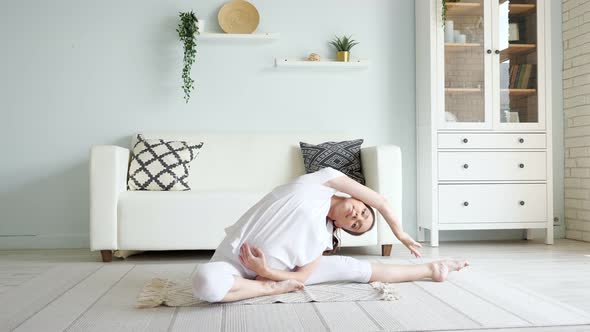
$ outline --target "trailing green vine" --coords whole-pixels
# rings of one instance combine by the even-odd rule
[[[442,26],[443,30],[445,30],[446,20],[446,0],[441,0],[442,2],[442,7],[441,11],[442,19]]]
[[[197,43],[196,40],[196,34],[200,34],[197,26],[198,20],[193,11],[188,12],[181,12],[179,13],[181,21],[177,30],[180,39],[183,43],[184,48],[183,65],[182,76],[184,85],[182,87],[185,95],[184,97],[187,104],[190,98],[190,92],[194,90],[194,81],[190,76],[192,66],[195,60]]]
[[[446,26],[447,14],[447,2],[453,2],[451,3],[460,2],[460,0],[441,0],[442,5],[441,9],[442,25],[444,31],[446,29],[445,24]]]

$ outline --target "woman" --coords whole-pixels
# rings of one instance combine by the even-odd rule
[[[199,265],[192,277],[193,293],[197,297],[210,302],[227,302],[264,295],[279,294],[301,289],[306,285],[332,281],[349,281],[366,283],[374,281],[389,282],[411,281],[426,278],[436,281],[444,281],[450,271],[457,271],[468,265],[467,261],[444,260],[418,265],[400,265],[373,263],[344,256],[324,256],[323,252],[334,253],[338,248],[338,239],[334,233],[340,228],[353,235],[360,235],[372,229],[376,220],[371,206],[376,208],[385,219],[395,235],[417,258],[421,256],[418,250],[421,246],[402,230],[402,226],[384,197],[371,189],[360,184],[338,171],[328,167],[316,172],[300,176],[290,183],[278,187],[264,197],[244,214],[234,225],[225,229],[226,236],[215,252],[209,263]],[[352,197],[337,196],[337,192],[345,193]]]

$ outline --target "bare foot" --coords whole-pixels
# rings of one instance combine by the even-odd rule
[[[432,280],[438,282],[445,281],[449,273],[449,272],[458,271],[467,266],[469,266],[469,261],[447,260],[441,260],[434,262],[430,263],[432,272]]]
[[[285,280],[277,282],[273,281],[269,281],[271,289],[271,293],[272,295],[276,295],[290,292],[302,289],[304,288],[304,284],[296,280]]]

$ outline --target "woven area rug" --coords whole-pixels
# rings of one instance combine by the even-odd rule
[[[340,282],[338,283],[326,283],[306,286],[303,290],[284,294],[263,296],[226,303],[222,305],[259,304],[282,303],[327,302],[384,301],[399,300],[399,296],[392,284],[387,283],[375,282],[368,284],[358,283]],[[192,287],[189,279],[173,280],[162,278],[154,278],[145,284],[137,299],[136,308],[148,308],[160,306],[181,307],[211,305],[208,302],[196,299],[192,293]]]

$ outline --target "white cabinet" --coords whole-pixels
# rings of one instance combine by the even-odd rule
[[[439,231],[473,229],[525,229],[529,239],[530,229],[539,228],[546,230],[545,244],[553,243],[551,112],[550,42],[545,36],[549,34],[549,0],[446,0],[446,23],[442,17],[442,0],[415,1],[416,25],[416,82],[418,170],[418,241],[425,241],[425,230],[429,229],[431,246],[437,246]]]
[[[546,184],[488,184],[480,185],[471,184],[467,185],[449,185],[439,186],[439,224],[475,223],[480,224],[491,223],[536,222],[546,219],[546,210],[538,208],[547,204],[545,192]]]
[[[492,133],[486,134],[454,133],[442,133],[438,135],[438,148],[445,149],[496,149],[500,148],[509,149],[546,149],[546,134],[530,134],[526,133],[520,134],[505,133],[497,134]]]
[[[468,181],[500,181],[504,180],[521,181],[546,181],[546,152],[532,151],[487,152],[473,151],[469,152],[459,151],[448,152],[441,149],[438,153],[438,174],[439,184],[443,184],[443,182]]]

